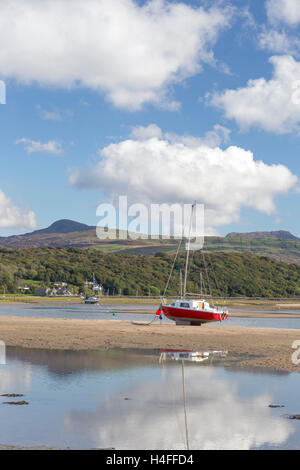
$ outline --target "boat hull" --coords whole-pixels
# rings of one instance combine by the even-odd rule
[[[198,325],[207,323],[220,322],[227,320],[229,314],[220,312],[217,313],[213,312],[208,312],[203,310],[189,309],[179,308],[167,306],[162,306],[162,310],[165,316],[169,319],[176,322],[177,324]]]
[[[86,298],[88,299],[84,299],[84,303],[87,304],[88,304],[92,305],[97,304],[99,303],[99,299],[95,298]]]

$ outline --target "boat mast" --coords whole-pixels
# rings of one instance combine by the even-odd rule
[[[191,216],[190,220],[189,231],[187,247],[187,252],[185,269],[184,286],[183,294],[183,298],[187,297],[186,296],[186,286],[187,282],[188,264],[189,258],[190,244],[191,232],[193,215],[195,206],[196,206],[196,201],[192,206]]]
[[[200,273],[200,292],[202,298],[203,296],[203,279],[202,270]]]
[[[183,291],[182,276],[182,271],[180,268],[180,299],[184,298],[183,297]]]

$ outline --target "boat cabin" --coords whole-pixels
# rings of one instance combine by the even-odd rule
[[[184,300],[181,299],[177,300],[171,304],[170,305],[171,307],[189,309],[205,310],[209,310],[211,308],[209,304],[206,300],[203,299],[199,300]]]

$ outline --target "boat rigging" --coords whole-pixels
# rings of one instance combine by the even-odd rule
[[[176,325],[201,325],[206,323],[221,322],[225,321],[228,317],[228,309],[223,307],[217,307],[211,304],[203,294],[203,283],[202,272],[200,276],[201,293],[198,299],[187,299],[187,282],[189,261],[192,220],[196,203],[192,206],[187,245],[187,252],[185,264],[185,269],[183,289],[182,288],[182,275],[180,272],[180,298],[177,300],[169,304],[164,300],[168,288],[179,252],[182,240],[180,241],[172,268],[164,293],[164,297],[160,309],[168,319],[176,322]],[[204,258],[204,265],[209,286],[206,262]],[[202,251],[203,259],[205,254]]]

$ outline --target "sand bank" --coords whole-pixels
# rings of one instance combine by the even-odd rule
[[[133,323],[115,320],[96,320],[50,319],[7,317],[0,317],[0,340],[4,341],[7,346],[16,346],[30,348],[68,350],[92,350],[117,347],[123,348],[170,349],[213,350],[227,350],[230,356],[237,359],[240,366],[267,368],[290,371],[300,372],[300,366],[293,365],[291,357],[293,353],[292,344],[295,340],[300,340],[300,330],[265,329],[238,327],[226,327],[219,324],[199,327],[186,327],[167,324],[153,324],[149,326],[140,322]]]

